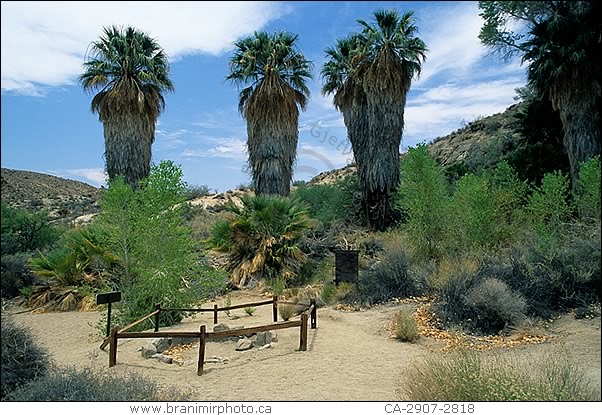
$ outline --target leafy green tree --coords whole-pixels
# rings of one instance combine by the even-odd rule
[[[307,80],[311,78],[312,63],[307,60],[297,46],[298,36],[287,32],[268,33],[263,30],[235,42],[235,51],[230,60],[230,74],[225,78],[240,86],[239,110],[247,122],[249,166],[251,171],[256,195],[272,194],[284,196],[289,195],[298,138],[298,125],[299,111],[305,109],[310,92],[307,86]]]
[[[227,254],[227,268],[231,273],[231,283],[237,286],[242,286],[264,279],[275,285],[285,284],[296,276],[304,260],[304,255],[299,245],[303,232],[309,225],[306,209],[293,199],[265,195],[261,196],[242,198],[243,206],[239,207],[233,204],[229,206],[230,216],[213,227],[211,238],[207,241],[210,249]]]
[[[483,1],[478,3],[484,22],[479,37],[482,43],[502,53],[506,58],[518,54],[528,63],[528,81],[542,96],[550,100],[554,109],[559,111],[564,131],[564,146],[570,162],[570,170],[573,186],[577,184],[579,167],[581,163],[600,153],[601,132],[600,101],[602,93],[602,69],[600,58],[602,54],[602,27],[600,2],[591,1]]]
[[[373,22],[358,20],[362,30],[338,41],[334,47],[326,49],[327,61],[322,68],[323,94],[334,94],[334,104],[342,113],[353,149],[364,198],[364,204],[369,224],[374,229],[382,230],[389,226],[396,218],[391,199],[399,185],[399,149],[403,132],[406,97],[414,77],[419,75],[427,50],[423,41],[416,36],[417,28],[413,22],[413,11],[401,14],[394,10],[376,10]]]
[[[597,156],[581,164],[578,184],[576,194],[576,202],[577,208],[582,219],[596,220],[600,221],[601,217],[601,168],[600,157]]]
[[[424,258],[440,258],[446,246],[446,239],[450,221],[450,200],[446,186],[446,180],[442,169],[430,155],[425,145],[418,145],[417,147],[410,149],[401,164],[402,183],[400,188],[401,202],[408,213],[408,220],[405,226],[408,231],[408,237],[412,242],[418,255]]]
[[[78,78],[86,92],[99,91],[91,101],[91,111],[97,113],[104,128],[106,171],[110,180],[122,175],[127,183],[135,187],[140,180],[148,176],[150,171],[152,147],[155,137],[155,126],[158,117],[165,107],[163,93],[175,89],[169,77],[169,65],[167,56],[155,39],[133,27],[124,28],[113,26],[104,29],[100,39],[91,43],[90,55],[84,65],[84,73]]]

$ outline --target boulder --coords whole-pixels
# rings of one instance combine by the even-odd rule
[[[267,332],[262,332],[258,333],[253,343],[254,348],[255,347],[261,347],[271,343],[272,339],[272,332],[270,331],[265,331]]]
[[[235,350],[240,351],[248,350],[252,348],[253,346],[253,341],[249,339],[245,338],[244,339],[240,339],[238,342]]]

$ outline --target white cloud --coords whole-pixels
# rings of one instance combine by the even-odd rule
[[[85,182],[94,186],[98,187],[106,185],[108,176],[107,178],[103,168],[84,168],[80,169],[63,169],[50,171],[47,173],[76,180]]]
[[[204,141],[216,143],[217,145],[208,149],[194,149],[188,148],[183,151],[180,155],[185,158],[214,157],[241,160],[247,160],[246,143],[244,140],[233,138],[228,138],[216,139],[210,138],[208,139],[204,139]]]
[[[39,95],[43,93],[42,86],[58,86],[71,84],[81,72],[85,54],[89,44],[100,36],[103,26],[114,25],[132,25],[156,38],[172,60],[189,54],[204,53],[217,55],[229,50],[237,38],[261,28],[268,22],[288,12],[288,7],[279,3],[267,2],[61,2],[2,1],[1,7],[1,89],[29,95]]]

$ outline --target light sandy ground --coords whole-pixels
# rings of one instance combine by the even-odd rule
[[[205,363],[205,373],[200,377],[196,375],[198,349],[196,345],[182,354],[183,365],[161,363],[154,359],[143,359],[138,349],[150,340],[136,339],[120,340],[115,371],[136,371],[156,380],[164,386],[193,391],[193,399],[207,401],[230,400],[273,400],[313,401],[342,400],[387,401],[404,399],[395,393],[405,371],[412,363],[435,353],[441,353],[442,342],[423,337],[414,344],[403,343],[388,337],[386,326],[397,306],[379,306],[366,311],[357,312],[341,311],[326,307],[318,309],[318,329],[308,331],[308,351],[299,351],[299,328],[278,330],[278,342],[266,350],[235,351],[235,342],[207,343],[206,357],[229,358],[228,363]],[[31,329],[38,342],[46,347],[59,365],[108,367],[108,347],[104,352],[99,349],[101,338],[96,327],[100,314],[96,312],[67,312],[42,314],[22,313],[12,315],[15,321]],[[546,352],[565,352],[576,365],[583,369],[596,387],[600,388],[601,351],[600,318],[578,321],[571,315],[565,315],[550,326],[551,341],[543,344],[527,345],[501,353],[511,353],[520,359],[529,359]],[[232,326],[243,325],[247,327],[271,323],[271,306],[260,306],[251,317],[242,310],[232,310],[230,318],[220,313],[220,321]],[[213,324],[211,312],[185,319],[181,324],[160,331],[197,331],[203,323],[212,331]],[[232,305],[264,299],[253,293],[238,292],[232,295]],[[8,309],[8,313],[14,313],[17,309]]]

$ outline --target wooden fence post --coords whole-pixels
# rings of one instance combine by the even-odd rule
[[[306,351],[307,349],[307,335],[308,321],[308,317],[307,313],[303,313],[302,315],[301,313],[301,318],[300,339],[300,351]]]
[[[277,322],[278,318],[278,298],[275,294],[273,297],[273,322]]]
[[[317,327],[317,309],[316,300],[314,299],[313,298],[310,302],[310,306],[313,306],[311,314],[311,320],[310,318],[311,324],[311,329],[316,329]]]
[[[155,306],[155,310],[156,310],[160,311],[154,316],[154,331],[157,332],[158,332],[159,328],[160,315],[161,305],[160,303],[156,303]]]
[[[214,324],[218,324],[218,306],[216,303],[214,306]]]
[[[206,335],[206,326],[202,325],[200,328],[199,354],[198,367],[197,371],[197,375],[200,376],[203,374],[203,369],[205,357]]]
[[[111,331],[109,345],[109,367],[112,367],[116,365],[117,351],[118,329],[117,327],[113,327]]]

